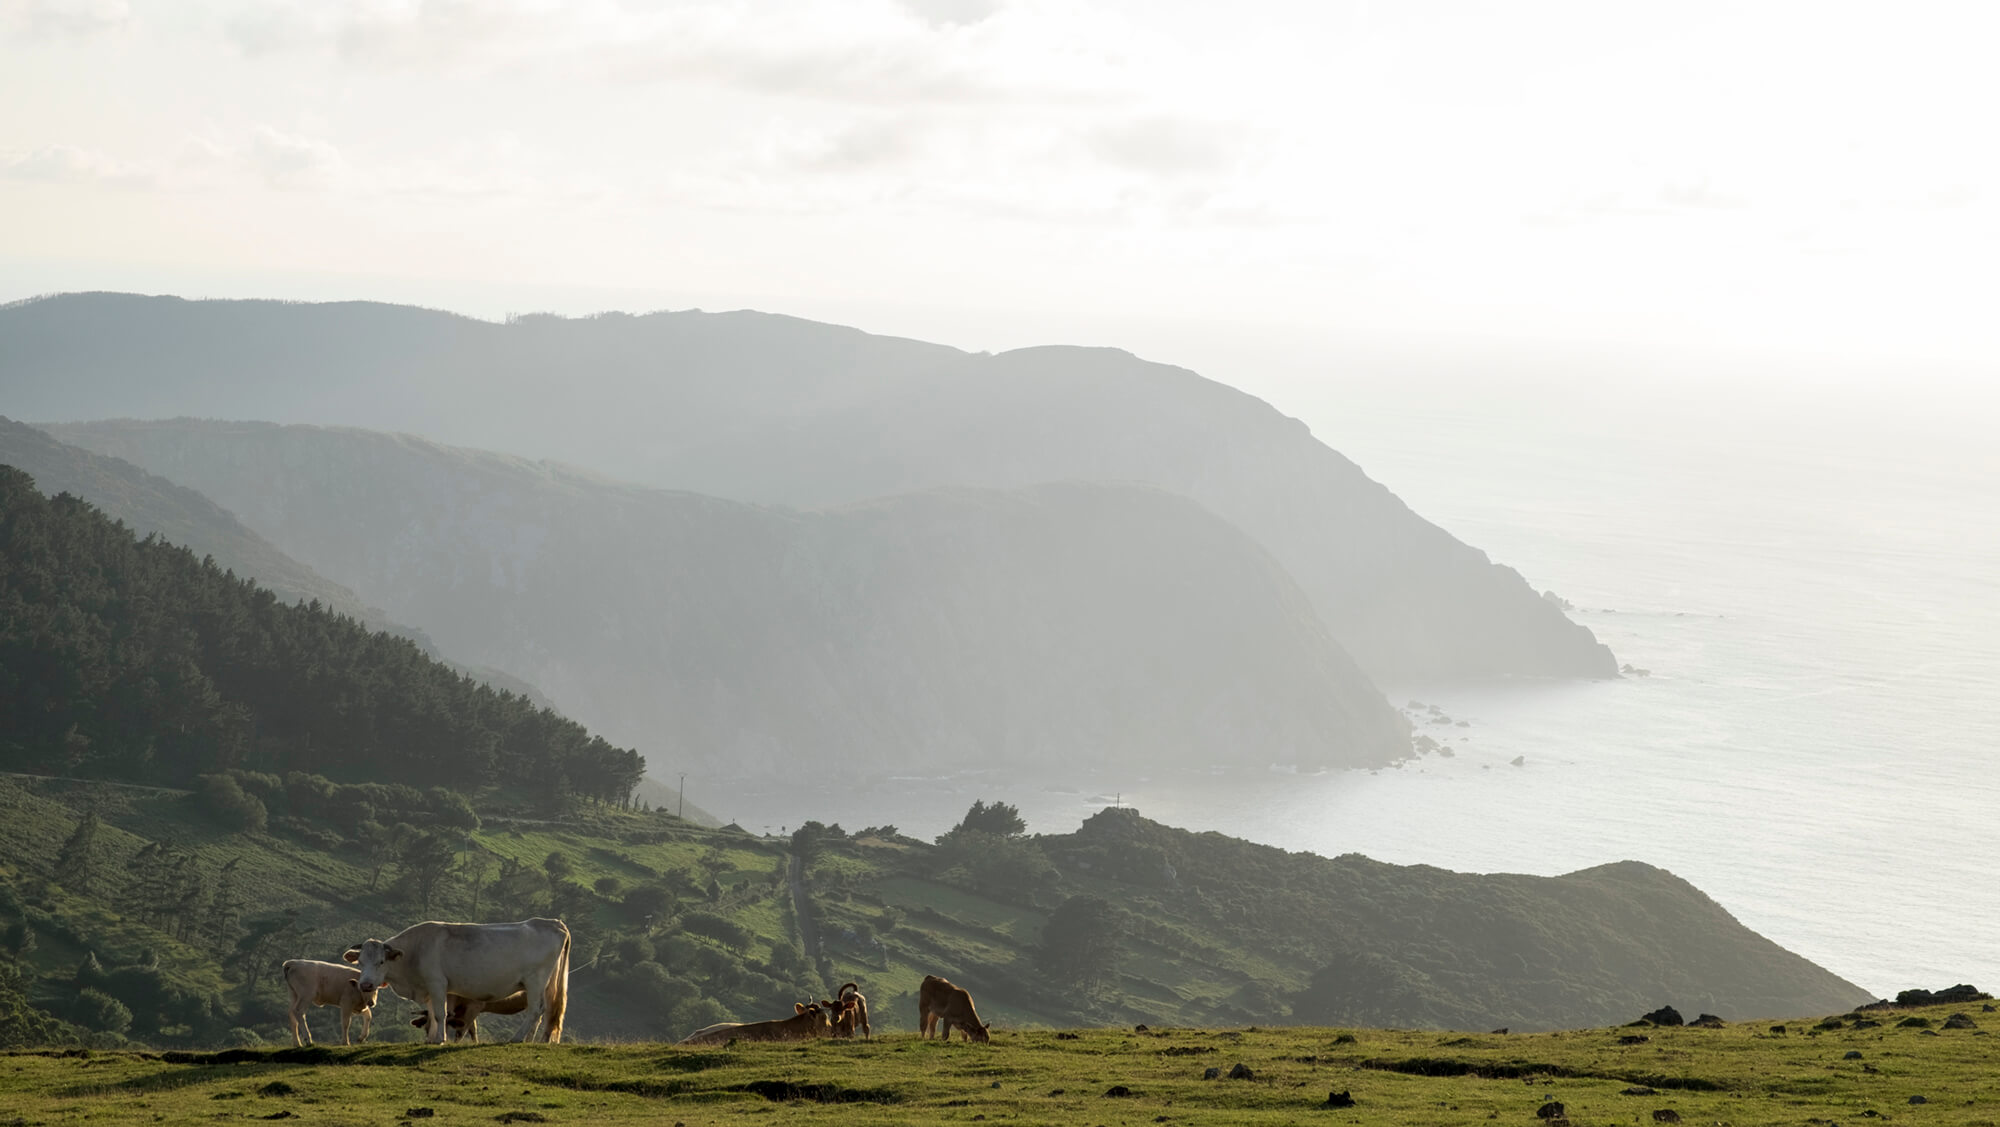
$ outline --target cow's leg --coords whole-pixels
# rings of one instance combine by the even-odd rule
[[[359,1011],[362,1023],[361,1043],[366,1043],[372,1032],[372,1007]]]
[[[295,1041],[295,1047],[301,1047],[310,1042],[310,1029],[304,1018],[305,1004],[300,997],[294,995],[288,1016]]]
[[[427,1022],[425,1033],[425,1043],[443,1045],[447,1040],[448,1030],[449,998],[446,983],[441,975],[435,975],[416,986],[422,997],[418,1001],[426,1007]]]
[[[522,985],[527,994],[529,1004],[519,1041],[548,1040],[548,1034],[537,1035],[546,1018],[551,1021],[554,1017],[549,1012],[549,993],[550,981],[555,970],[555,966],[543,966],[525,976]]]

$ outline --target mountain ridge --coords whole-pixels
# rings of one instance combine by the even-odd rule
[[[442,442],[568,462],[658,487],[809,508],[951,484],[1004,488],[1063,480],[1142,481],[1194,499],[1263,543],[1309,594],[1334,635],[1378,683],[1469,676],[1616,677],[1612,654],[1509,570],[1420,517],[1352,463],[1260,399],[1188,371],[1103,348],[1040,346],[989,355],[756,311],[518,317],[501,324],[398,306],[207,302],[119,295],[49,297],[0,311],[0,330],[20,378],[16,416],[76,420],[112,415],[248,417],[418,433]]]

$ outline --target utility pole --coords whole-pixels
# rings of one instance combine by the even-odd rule
[[[679,778],[680,791],[679,792],[679,801],[677,815],[678,819],[684,820],[685,779],[686,777],[685,773],[680,773]]]

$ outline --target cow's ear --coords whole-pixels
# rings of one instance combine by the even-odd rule
[[[392,961],[401,958],[403,953],[399,949],[392,947],[386,946],[383,948],[385,961]]]
[[[358,963],[360,955],[360,947],[354,947],[348,949],[343,953],[342,957],[346,962],[353,963]]]
[[[799,1003],[795,1002],[795,1013],[802,1014],[807,1012],[807,1006],[803,1003]]]

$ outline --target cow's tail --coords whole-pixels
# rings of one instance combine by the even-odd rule
[[[546,1034],[543,1039],[549,1043],[560,1043],[567,999],[567,983],[570,965],[571,936],[566,926],[563,932],[562,946],[557,965],[549,980],[545,997],[546,1015]]]

